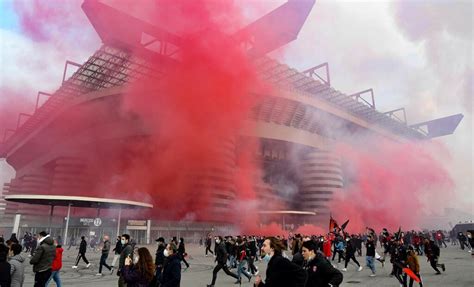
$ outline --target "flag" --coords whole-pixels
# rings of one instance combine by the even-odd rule
[[[411,269],[407,268],[403,268],[402,271],[417,282],[421,282],[421,280]]]
[[[342,231],[343,229],[344,231],[347,226],[349,222],[349,220],[348,220],[342,224],[341,227]]]
[[[395,233],[395,240],[397,241],[401,240],[401,226],[400,226],[398,231],[399,232]]]
[[[333,219],[331,215],[330,217],[329,228],[330,233],[331,232],[335,231],[333,230],[336,229],[340,230],[340,229],[336,221],[336,220]]]

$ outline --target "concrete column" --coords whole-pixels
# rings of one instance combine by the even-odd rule
[[[15,214],[13,228],[12,233],[16,233],[17,237],[18,239],[19,237],[19,233],[18,235],[20,222],[21,216],[21,214]]]
[[[150,244],[151,230],[151,220],[147,220],[147,224],[146,239],[146,244]]]
[[[68,231],[70,216],[71,204],[68,204],[68,209],[67,213],[65,229],[64,231],[63,246],[66,246],[68,241]]]
[[[54,209],[54,205],[51,205],[49,219],[49,234],[51,234],[52,230],[52,225],[53,215]]]
[[[117,223],[117,235],[115,236],[119,236],[121,235],[120,233],[120,229],[121,213],[121,205],[119,208],[119,211]]]

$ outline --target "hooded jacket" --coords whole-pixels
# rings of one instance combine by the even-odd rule
[[[56,252],[53,239],[48,235],[43,238],[40,244],[37,248],[33,256],[30,260],[30,265],[32,263],[34,272],[41,272],[46,271],[52,267],[52,263],[55,257]]]
[[[23,262],[24,264],[25,258],[20,254],[18,254],[11,257],[9,262],[11,266],[11,287],[19,287],[23,286],[24,278],[24,267]]]

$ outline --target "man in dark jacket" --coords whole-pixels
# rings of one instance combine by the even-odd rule
[[[425,253],[428,258],[429,261],[432,268],[436,271],[436,275],[442,274],[441,273],[437,267],[441,267],[444,273],[445,269],[445,264],[439,264],[440,248],[436,245],[434,241],[426,239],[425,242]]]
[[[119,287],[123,287],[126,286],[125,280],[124,279],[122,275],[122,268],[124,268],[125,262],[125,258],[130,257],[133,263],[133,249],[130,243],[130,235],[128,234],[123,234],[121,237],[122,250],[120,255],[119,262],[119,268],[117,274],[119,276],[119,280],[118,283]]]
[[[216,260],[217,264],[215,267],[213,271],[213,275],[211,284],[206,286],[211,287],[213,287],[215,283],[217,276],[217,274],[222,268],[226,274],[238,280],[239,278],[236,274],[231,272],[228,268],[226,264],[228,255],[225,246],[225,242],[224,244],[223,239],[220,235],[216,240],[215,244],[216,248],[215,247]]]
[[[264,260],[268,262],[265,281],[264,283],[259,275],[257,276],[255,282],[255,286],[260,287],[304,287],[307,277],[305,270],[301,267],[291,262],[282,256],[282,252],[286,247],[283,242],[283,241],[274,237],[267,237],[263,243],[262,251],[265,255]]]
[[[306,282],[306,287],[312,287],[316,286],[320,287],[337,286],[341,284],[343,280],[343,276],[341,272],[332,266],[332,265],[320,252],[316,252],[317,246],[313,241],[307,241],[303,242],[302,249],[302,253],[305,260],[304,267],[308,274],[308,278]]]
[[[39,232],[39,246],[37,247],[33,256],[30,260],[30,262],[33,266],[33,270],[35,273],[35,287],[43,287],[46,283],[50,277],[52,272],[51,270],[53,261],[56,253],[56,250],[53,239],[45,231]]]
[[[121,236],[117,236],[116,241],[115,248],[111,251],[114,251],[114,257],[111,265],[114,269],[117,261],[120,257],[121,251],[122,251]],[[112,272],[113,274],[113,271]]]
[[[407,277],[406,273],[402,272],[403,268],[407,267],[407,252],[405,247],[399,239],[397,239],[393,244],[391,252],[391,263],[393,264],[393,268],[392,270],[393,274],[402,286],[405,287],[407,286]]]
[[[0,287],[10,287],[11,285],[11,265],[7,261],[8,248],[2,243],[4,242],[0,242]]]
[[[209,251],[212,255],[213,254],[215,253],[211,250],[212,240],[211,234],[208,234],[208,235],[205,242],[206,249],[205,250],[205,256],[207,257]]]
[[[106,262],[106,261],[108,257],[111,245],[110,240],[109,242],[109,237],[108,235],[104,235],[103,241],[103,245],[101,255],[99,268],[99,272],[95,275],[100,276],[102,276],[102,266],[105,266],[109,271],[113,272],[113,267],[109,266]]]
[[[178,249],[176,245],[172,242],[167,245],[163,252],[165,257],[167,258],[165,265],[164,263],[163,271],[162,275],[159,280],[160,284],[160,287],[179,287],[181,278],[181,259],[177,253]]]
[[[166,246],[165,241],[163,237],[159,237],[161,238],[156,239],[156,241],[158,245],[155,258],[156,274],[155,273],[156,278],[160,279],[162,272],[165,260],[164,251],[166,248]]]
[[[352,259],[354,263],[358,266],[358,271],[361,271],[363,268],[360,264],[355,257],[355,253],[357,249],[356,244],[355,235],[354,238],[351,238],[347,237],[346,240],[346,247],[345,262],[344,269],[343,267],[342,271],[347,271],[347,268],[348,264],[350,261]]]
[[[84,236],[81,236],[81,240],[79,250],[78,257],[77,255],[76,261],[74,266],[72,266],[73,269],[77,269],[78,268],[78,264],[81,258],[83,259],[83,260],[86,264],[86,268],[89,268],[91,264],[90,263],[87,259],[85,255],[85,254],[87,250],[87,243]]]

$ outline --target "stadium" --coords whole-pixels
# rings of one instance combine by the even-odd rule
[[[275,88],[271,92],[259,95],[262,99],[251,111],[247,119],[252,127],[236,131],[232,137],[218,139],[215,153],[221,158],[215,165],[185,175],[196,178],[196,193],[206,193],[209,207],[205,214],[171,221],[150,217],[146,209],[163,208],[145,196],[141,198],[118,198],[99,192],[92,194],[84,191],[108,183],[102,182],[96,171],[89,164],[95,160],[95,154],[90,153],[92,146],[97,154],[114,154],[127,152],[111,148],[117,142],[132,142],[154,136],[151,131],[139,124],[140,120],[131,116],[123,116],[119,108],[130,86],[143,79],[159,79],[179,61],[180,37],[101,3],[86,0],[82,7],[104,44],[84,63],[66,62],[61,86],[52,94],[38,92],[34,114],[19,114],[17,128],[6,130],[0,148],[0,154],[16,171],[16,177],[4,186],[0,203],[5,206],[0,222],[0,229],[7,233],[13,228],[18,234],[27,229],[36,232],[48,227],[55,234],[62,234],[69,227],[71,235],[76,238],[82,234],[118,233],[126,228],[138,242],[149,242],[151,238],[176,236],[196,239],[215,229],[231,223],[221,216],[230,210],[237,196],[236,184],[233,180],[236,169],[237,156],[248,139],[257,140],[259,148],[253,156],[262,168],[262,174],[253,174],[263,179],[259,185],[253,187],[263,202],[273,202],[272,210],[259,209],[266,220],[283,219],[283,228],[291,229],[295,223],[329,218],[328,201],[343,188],[345,180],[341,156],[330,151],[332,146],[348,134],[368,134],[398,142],[428,140],[453,133],[462,118],[460,114],[425,122],[408,125],[404,108],[383,112],[377,110],[373,90],[369,89],[351,94],[344,94],[331,85],[328,63],[318,64],[301,72],[267,56],[270,52],[296,39],[314,3],[289,1],[241,30],[251,34],[252,41],[245,42],[247,53],[260,79]],[[109,16],[119,20],[121,27],[111,27]],[[135,208],[121,214],[122,208]],[[271,37],[265,34],[271,26]],[[292,18],[287,23],[278,20]],[[77,198],[87,196],[95,199]],[[117,33],[120,29],[128,33]]]

